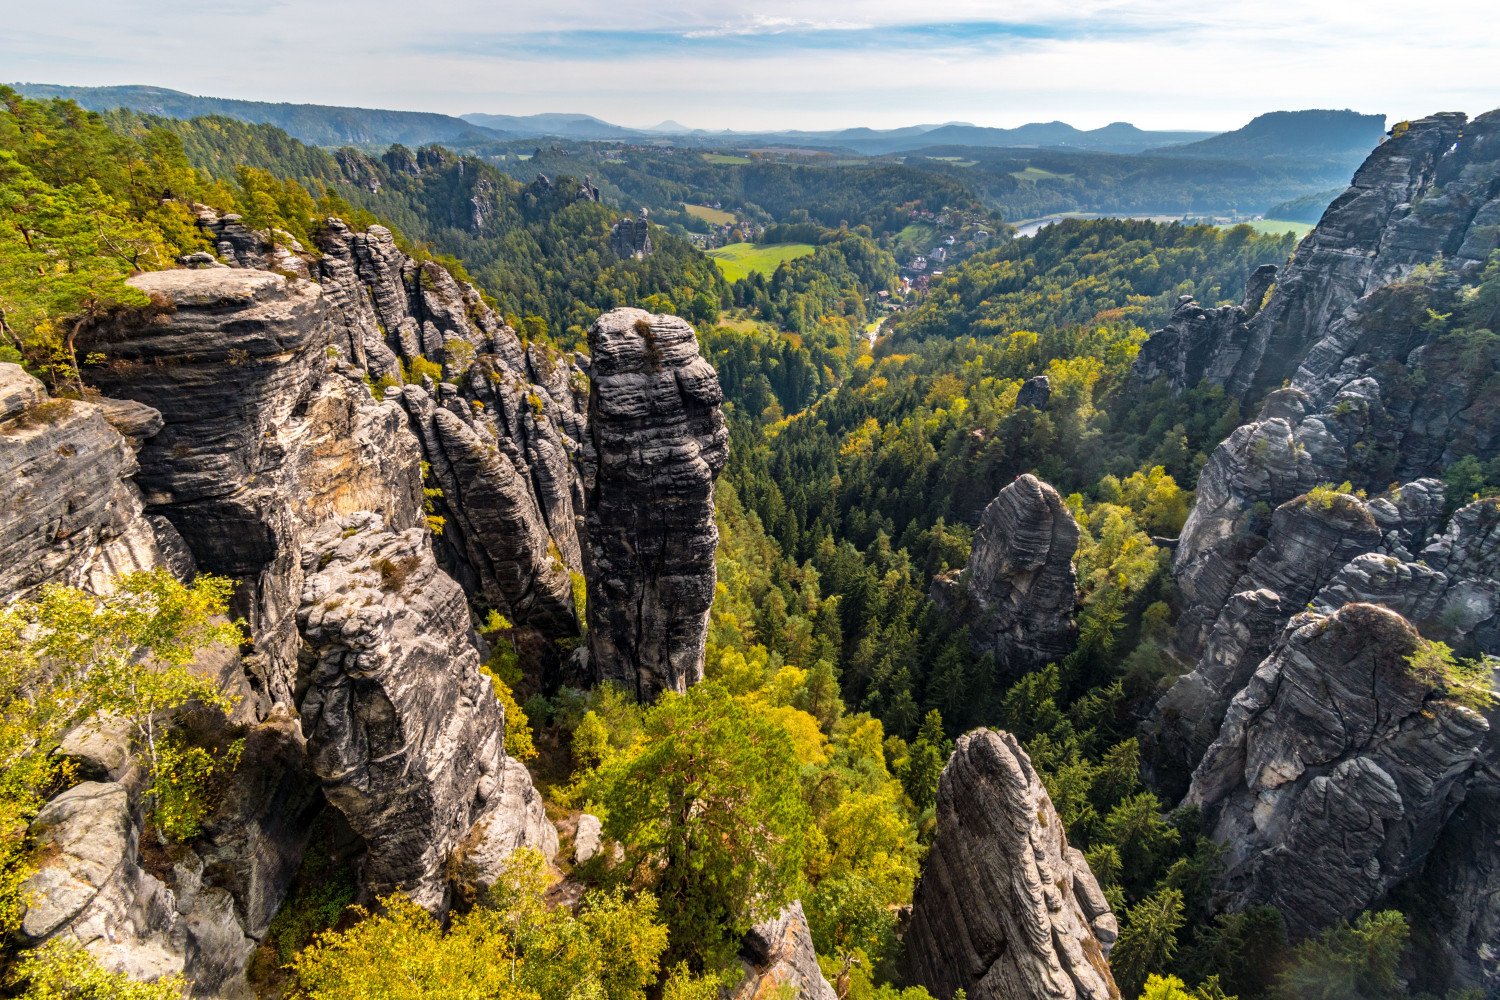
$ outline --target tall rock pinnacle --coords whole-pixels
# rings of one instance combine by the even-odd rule
[[[937,833],[924,865],[905,939],[907,976],[941,998],[963,989],[971,1000],[1120,1000],[1106,957],[1117,935],[1117,922],[1082,853],[1068,845],[1062,822],[1026,753],[1012,734],[980,729],[963,736],[941,775],[937,801]]]
[[[595,679],[618,682],[646,699],[665,689],[681,691],[702,677],[708,615],[716,580],[714,560],[718,534],[714,518],[713,487],[728,455],[728,431],[719,405],[723,398],[716,371],[700,354],[694,330],[681,318],[618,308],[601,316],[588,332],[592,361],[589,425],[596,470],[587,495],[589,650]]]

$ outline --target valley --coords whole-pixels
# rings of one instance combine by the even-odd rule
[[[741,133],[628,129],[587,115],[445,115],[198,98],[157,88],[0,88],[0,912],[4,989],[19,997],[611,1000],[1479,1000],[1500,993],[1495,719],[1500,598],[1500,111],[1395,122],[1352,112],[1271,112],[1228,134],[1049,124]]]

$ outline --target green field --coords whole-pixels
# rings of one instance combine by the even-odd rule
[[[752,161],[746,157],[734,155],[714,153],[703,153],[702,158],[705,162],[717,164],[748,164]]]
[[[1260,233],[1277,234],[1291,233],[1299,239],[1306,235],[1314,227],[1310,223],[1280,220],[1252,220],[1245,223]]]
[[[1055,173],[1033,166],[1027,166],[1024,170],[1011,172],[1011,176],[1019,180],[1033,182],[1045,180],[1073,180],[1074,174]]]
[[[689,215],[714,225],[726,225],[734,222],[736,217],[733,213],[717,209],[704,205],[688,204],[684,203],[683,208]]]
[[[753,272],[771,274],[780,263],[813,253],[814,248],[811,244],[800,243],[757,245],[746,243],[738,243],[707,251],[708,255],[713,258],[727,280],[736,281]]]

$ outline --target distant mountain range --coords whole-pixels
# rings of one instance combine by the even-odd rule
[[[1380,141],[1385,131],[1385,117],[1381,115],[1364,115],[1350,111],[1309,110],[1295,112],[1281,111],[1262,114],[1240,129],[1161,151],[1176,156],[1187,156],[1246,159],[1293,154],[1301,156],[1318,155],[1332,157],[1355,156],[1361,159]]]
[[[22,83],[11,86],[31,98],[68,98],[93,111],[125,108],[175,118],[221,115],[248,122],[273,124],[306,143],[328,147],[442,144],[464,148],[515,140],[614,141],[729,148],[788,146],[879,156],[944,147],[1053,150],[1205,158],[1260,160],[1269,157],[1339,158],[1353,156],[1356,163],[1380,140],[1385,118],[1348,111],[1280,111],[1261,115],[1242,128],[1221,134],[1193,131],[1147,131],[1122,121],[1087,131],[1059,121],[1001,128],[954,122],[882,130],[860,127],[839,130],[746,132],[690,129],[670,120],[645,130],[620,126],[586,114],[553,113],[530,115],[470,114],[459,117],[431,113],[201,97],[151,86],[80,87]]]
[[[822,131],[788,130],[773,131],[693,130],[671,121],[645,130],[615,125],[587,115],[550,114],[523,116],[468,114],[461,117],[471,124],[519,135],[578,140],[692,141],[719,146],[784,145],[877,155],[897,153],[933,145],[950,145],[975,147],[1072,149],[1124,153],[1188,143],[1216,135],[1200,131],[1146,131],[1124,122],[1084,131],[1063,122],[1033,123],[1014,128],[983,127],[961,122],[919,125],[883,130],[861,127]]]
[[[143,86],[78,87],[27,83],[9,85],[25,96],[35,99],[63,98],[73,100],[86,109],[100,111],[124,108],[171,118],[189,118],[218,115],[252,123],[275,125],[305,143],[328,147],[351,146],[386,146],[395,143],[417,146],[432,143],[466,145],[515,137],[477,126],[458,118],[441,114],[305,104],[276,103],[195,96],[164,88]]]

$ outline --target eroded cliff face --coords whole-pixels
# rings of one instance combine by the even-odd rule
[[[1500,112],[1473,119],[1443,114],[1401,127],[1377,149],[1281,272],[1265,304],[1204,310],[1188,302],[1141,353],[1136,375],[1184,388],[1206,380],[1249,402],[1264,400],[1257,418],[1239,428],[1210,456],[1173,558],[1180,612],[1172,652],[1188,669],[1158,703],[1144,735],[1158,785],[1202,808],[1230,855],[1221,885],[1232,908],[1267,903],[1281,907],[1294,934],[1306,935],[1390,897],[1441,883],[1456,897],[1476,901],[1493,885],[1500,845],[1460,826],[1484,829],[1497,750],[1487,722],[1406,664],[1424,639],[1448,642],[1463,657],[1500,653],[1496,619],[1500,559],[1494,534],[1500,507],[1495,500],[1472,502],[1449,515],[1441,474],[1465,455],[1488,461],[1500,454],[1500,362],[1491,351],[1435,331],[1428,309],[1477,277],[1500,239]],[[1440,943],[1454,982],[1494,986],[1495,964],[1471,943],[1491,917],[1445,905],[1423,914],[1429,940]]]
[[[467,838],[506,838],[505,847],[535,846],[551,858],[557,851],[557,832],[544,817],[541,800],[527,780],[518,816],[490,817],[497,807],[515,805],[505,800],[504,717],[470,638],[470,615],[462,588],[438,568],[425,528],[389,529],[377,514],[363,512],[324,525],[307,542],[302,555],[305,579],[298,617],[304,644],[298,688],[304,692],[298,707],[312,769],[322,778],[324,793],[369,847],[364,883],[372,896],[401,890],[434,910],[447,904],[446,867]],[[482,886],[494,881],[496,870],[473,872]],[[490,858],[502,852],[480,846],[467,856]]]
[[[961,988],[974,1000],[1117,1000],[1120,996],[1106,959],[1118,932],[1117,922],[1081,853],[1068,845],[1062,822],[1020,742],[1008,733],[979,729],[962,737],[940,778],[937,802],[937,832],[923,867],[905,937],[905,967],[909,979],[945,999]]]
[[[588,331],[592,361],[589,424],[595,467],[587,501],[589,654],[595,679],[619,683],[645,700],[664,690],[682,691],[702,678],[709,611],[716,582],[715,558],[718,534],[714,517],[713,486],[728,457],[728,431],[720,407],[723,397],[715,370],[700,354],[693,328],[677,317],[650,314],[638,309],[617,309],[600,317]]]
[[[248,619],[252,640],[246,650],[207,653],[198,663],[241,697],[234,722],[249,727],[244,760],[202,836],[174,851],[167,866],[142,846],[138,774],[117,734],[70,739],[93,782],[48,807],[36,835],[58,844],[38,878],[54,901],[27,915],[32,942],[63,935],[83,942],[109,965],[145,977],[185,970],[200,996],[243,996],[246,966],[286,894],[318,812],[336,808],[364,843],[359,873],[366,896],[401,888],[435,910],[445,906],[451,875],[484,885],[510,851],[525,843],[554,854],[557,839],[524,766],[503,754],[504,714],[480,669],[470,615],[493,608],[545,640],[577,634],[570,574],[581,568],[582,457],[587,448],[582,375],[572,362],[518,340],[476,293],[437,267],[408,259],[379,227],[360,235],[331,222],[322,258],[303,254],[207,213],[225,261],[131,278],[154,305],[101,320],[82,335],[92,381],[107,397],[89,402],[50,401],[20,369],[0,364],[0,466],[11,471],[0,536],[7,553],[0,598],[55,580],[98,588],[119,571],[164,564],[185,578],[201,568],[237,581],[233,612]],[[387,377],[405,365],[408,384]]]
[[[968,621],[976,648],[995,653],[1003,669],[1017,675],[1066,656],[1076,645],[1077,633],[1074,619],[1078,598],[1073,560],[1079,538],[1079,527],[1054,487],[1027,473],[1005,487],[986,508],[974,540],[969,563],[961,573],[951,573],[934,581],[933,597],[951,613]]]
[[[1294,936],[1303,936],[1364,910],[1419,867],[1462,798],[1490,728],[1481,715],[1451,700],[1406,663],[1421,643],[1419,633],[1401,616],[1378,605],[1353,603],[1325,616],[1309,612],[1294,618],[1284,639],[1233,701],[1219,735],[1195,771],[1186,802],[1205,810],[1217,840],[1229,847],[1222,883],[1234,908],[1271,903],[1281,909]]]
[[[1343,313],[1357,302],[1440,256],[1460,267],[1480,265],[1496,245],[1496,227],[1500,222],[1500,189],[1495,186],[1496,163],[1500,156],[1500,113],[1492,112],[1469,121],[1460,113],[1445,113],[1409,123],[1373,152],[1276,278],[1275,295],[1258,311],[1259,298],[1248,295],[1243,306],[1226,310],[1184,305],[1157,342],[1142,349],[1138,373],[1148,378],[1166,375],[1179,387],[1190,387],[1205,378],[1252,403],[1293,375],[1293,385],[1303,386],[1304,376],[1340,366],[1349,357]]]

